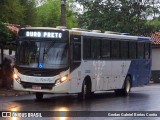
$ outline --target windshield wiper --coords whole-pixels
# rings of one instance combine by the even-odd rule
[[[49,50],[53,47],[56,42],[54,40],[46,50],[45,49],[44,47],[44,54],[43,52],[44,55],[48,53]]]

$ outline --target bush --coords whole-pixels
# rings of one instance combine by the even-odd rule
[[[0,20],[0,42],[4,43],[5,45],[8,41],[9,43],[12,39],[12,37],[11,33],[8,29],[5,24],[3,24]]]

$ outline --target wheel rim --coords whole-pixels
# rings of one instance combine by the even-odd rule
[[[130,83],[128,79],[126,82],[126,92],[129,93],[130,89]]]
[[[87,88],[86,84],[84,84],[83,89],[83,99],[87,98],[86,97],[87,91],[86,87]]]

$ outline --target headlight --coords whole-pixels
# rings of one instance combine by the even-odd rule
[[[14,79],[18,79],[18,75],[15,73],[14,72],[13,77]]]
[[[67,76],[65,76],[61,78],[61,82],[63,82],[67,80]]]
[[[13,79],[17,81],[19,84],[20,82],[20,78],[15,72],[13,75]]]
[[[68,79],[68,75],[65,76],[60,78],[61,79],[56,80],[56,81],[55,85],[61,84],[62,83]]]

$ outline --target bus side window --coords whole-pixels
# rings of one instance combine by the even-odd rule
[[[137,49],[136,45],[137,47],[136,42],[129,42],[129,58],[132,59],[136,59],[137,55],[137,50],[135,49]]]
[[[138,42],[138,48],[137,46],[138,50],[138,59],[144,59],[144,43],[142,42]]]
[[[95,59],[100,59],[100,39],[96,38],[92,38],[91,45],[91,55],[92,59],[97,60]]]
[[[83,59],[86,60],[91,59],[91,39],[89,38],[84,37],[83,40]]]
[[[150,44],[149,43],[145,43],[145,59],[149,59],[150,57]]]
[[[121,59],[128,59],[129,55],[128,50],[128,41],[121,41],[120,44],[120,51]]]
[[[111,45],[110,47],[110,41],[106,39],[102,39],[101,44],[101,55],[102,59],[106,59],[110,58],[111,52],[110,54],[110,49]]]
[[[119,59],[120,55],[120,50],[119,47],[120,49],[119,42],[120,41],[111,41],[111,58],[114,59]]]

